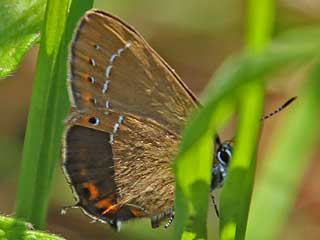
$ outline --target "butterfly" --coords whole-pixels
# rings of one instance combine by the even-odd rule
[[[195,96],[174,71],[149,45],[135,29],[111,14],[97,10],[89,10],[81,19],[76,30],[71,44],[68,86],[71,108],[63,140],[63,168],[68,181],[71,186],[77,202],[73,207],[78,207],[94,220],[109,224],[119,232],[122,222],[137,218],[150,218],[152,227],[158,227],[166,219],[168,227],[174,218],[175,179],[171,168],[172,162],[177,152],[182,130],[192,111],[201,105]],[[211,192],[222,186],[226,178],[229,162],[232,158],[233,141],[222,142],[218,136],[212,138],[215,143],[212,168]]]

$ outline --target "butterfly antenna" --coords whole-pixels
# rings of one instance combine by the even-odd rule
[[[280,112],[281,111],[289,105],[298,98],[296,97],[297,96],[293,97],[286,101],[284,104],[274,111],[266,115],[261,118],[261,121],[265,120]]]

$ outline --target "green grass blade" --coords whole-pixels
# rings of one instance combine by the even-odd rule
[[[13,239],[18,240],[23,239],[30,240],[28,239],[41,240],[62,240],[65,239],[54,235],[39,231],[35,231],[31,229],[31,224],[26,223],[22,221],[12,218],[1,216],[0,217],[0,239],[3,240],[9,240]]]
[[[206,231],[206,223],[208,203],[209,186],[210,176],[210,167],[212,152],[212,137],[210,132],[207,133],[194,146],[184,153],[184,154],[180,159],[180,165],[176,172],[176,178],[178,183],[183,182],[181,185],[177,184],[177,196],[181,199],[191,199],[187,203],[188,205],[184,207],[186,213],[199,221],[192,221],[188,226],[181,239],[187,240],[188,239],[206,239],[207,232]],[[182,207],[185,202],[181,203],[177,202]]]
[[[33,223],[36,227],[43,228],[48,204],[53,172],[57,162],[60,158],[60,149],[62,133],[64,128],[64,120],[69,109],[69,103],[66,86],[66,73],[68,46],[71,37],[72,31],[70,31],[74,26],[79,17],[81,11],[83,12],[93,5],[91,0],[84,4],[79,4],[79,9],[70,13],[71,19],[68,25],[68,32],[65,33],[68,11],[70,4],[69,0],[58,1],[48,0],[45,19],[42,31],[35,83],[34,84],[33,92],[24,147],[22,164],[17,196],[16,209],[17,217],[25,219]]]
[[[254,239],[267,240],[278,239],[282,227],[288,218],[291,208],[293,207],[297,191],[301,184],[302,178],[311,159],[311,155],[315,147],[316,142],[319,138],[320,133],[319,128],[320,104],[319,96],[320,82],[320,63],[318,63],[301,93],[298,93],[299,98],[290,110],[290,114],[278,128],[273,137],[274,140],[266,156],[262,170],[260,180],[256,185],[249,217],[249,221],[247,235],[247,240],[256,240]]]
[[[67,106],[67,98],[65,97],[63,102],[59,103],[59,111],[56,110],[58,101],[61,101],[61,94],[67,95],[65,87],[58,87],[59,80],[62,84],[63,79],[57,79],[53,78],[57,69],[59,52],[63,36],[65,25],[69,1],[59,1],[59,4],[49,0],[47,4],[46,14],[42,32],[37,68],[30,109],[28,123],[23,152],[23,159],[17,196],[17,204],[16,209],[17,217],[25,219],[33,223],[38,227],[43,227],[46,209],[47,209],[49,192],[51,181],[53,168],[58,156],[58,152],[57,139],[54,137],[57,132],[62,131],[63,125],[63,118],[65,117]],[[60,121],[55,121],[60,116]]]
[[[41,24],[43,20],[46,1],[44,0],[2,0],[0,6],[0,22],[3,24],[0,24],[0,80],[16,69],[22,58],[29,48],[30,48],[39,41]]]
[[[260,119],[262,111],[263,95],[261,84],[260,83],[241,88],[246,93],[246,97],[241,100],[239,124],[239,127],[235,141],[235,147],[232,161],[229,167],[227,180],[221,194],[220,201],[221,216],[220,219],[220,239],[244,239],[246,228],[249,206],[251,198],[255,170],[257,145],[260,131]]]
[[[264,50],[271,40],[274,26],[275,4],[275,0],[262,0],[258,1],[252,0],[247,0],[247,36],[246,43],[248,51],[260,52]]]
[[[263,114],[264,92],[262,83],[254,82],[242,88],[240,94],[241,98],[240,109],[239,125],[235,143],[235,148],[232,161],[229,168],[228,178],[220,198],[221,205],[220,232],[220,240],[235,239],[241,240],[245,238],[249,208],[253,189],[253,184],[255,172],[257,147],[260,134],[260,130],[261,126],[260,119]],[[274,0],[260,0],[262,1],[247,0],[248,12],[247,51],[257,55],[263,52],[271,38],[274,19]]]
[[[291,63],[297,63],[304,64],[320,54],[320,42],[310,38],[309,45],[299,44],[297,42],[290,44],[280,38],[280,40],[275,40],[265,51],[260,54],[245,54],[227,61],[218,71],[214,78],[214,84],[210,83],[204,94],[204,104],[200,111],[196,112],[190,120],[183,134],[183,139],[180,146],[180,150],[176,160],[174,168],[176,175],[176,194],[175,209],[176,213],[175,222],[175,239],[180,239],[183,235],[183,239],[200,239],[205,238],[206,227],[204,214],[207,210],[208,203],[207,202],[208,198],[210,169],[212,158],[211,152],[208,147],[209,141],[211,142],[214,132],[228,117],[234,107],[232,97],[237,95],[243,86],[251,82],[259,82],[262,77],[278,70]],[[201,182],[201,186],[197,192],[191,187]],[[193,197],[196,192],[198,199]],[[303,33],[303,28],[299,33]],[[201,226],[197,225],[199,223],[203,224]]]

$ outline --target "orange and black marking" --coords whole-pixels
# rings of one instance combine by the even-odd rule
[[[99,193],[98,188],[94,185],[96,184],[92,183],[88,182],[90,183],[85,183],[83,184],[85,188],[87,188],[89,192],[89,196],[90,194],[89,200],[94,200],[98,198],[99,197]]]
[[[74,125],[67,130],[66,135],[67,144],[66,148],[64,166],[70,182],[79,201],[77,205],[82,208],[85,213],[94,218],[103,222],[107,222],[113,227],[118,230],[120,222],[128,220],[135,217],[142,217],[146,214],[143,210],[137,207],[118,204],[118,198],[116,192],[116,185],[114,179],[114,163],[112,151],[112,146],[107,139],[111,138],[109,133],[77,125]]]

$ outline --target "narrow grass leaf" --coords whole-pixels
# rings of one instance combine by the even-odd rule
[[[58,88],[59,81],[62,82],[62,79],[57,79],[53,78],[57,69],[58,56],[61,43],[63,36],[69,1],[60,1],[57,3],[48,0],[45,19],[42,29],[42,34],[34,86],[29,115],[26,135],[24,145],[22,165],[19,184],[16,209],[17,217],[25,219],[33,223],[38,227],[43,227],[46,209],[47,209],[49,192],[54,162],[56,163],[57,153],[52,150],[57,151],[57,140],[53,136],[62,129],[62,123],[63,119],[60,116],[60,121],[56,121],[56,115],[60,115],[65,116],[66,108],[66,103],[61,102],[59,105],[61,111],[55,112],[57,102],[63,92],[66,92],[65,88]]]
[[[43,228],[50,194],[53,172],[57,162],[60,158],[60,151],[61,139],[64,126],[64,120],[69,108],[66,85],[66,73],[68,46],[71,36],[71,26],[74,26],[79,17],[79,11],[83,12],[92,6],[92,0],[85,4],[79,4],[79,9],[76,14],[70,13],[71,17],[76,19],[72,19],[68,25],[68,33],[65,32],[68,12],[70,4],[70,0],[58,1],[48,0],[45,19],[41,34],[42,34],[35,81],[33,91],[23,154],[23,159],[19,184],[16,207],[17,217],[25,219],[33,223],[36,227]]]
[[[187,150],[178,160],[176,168],[177,193],[177,198],[184,201],[178,201],[175,210],[184,217],[177,223],[180,229],[176,236],[176,239],[190,240],[193,239],[206,239],[206,223],[208,204],[209,184],[211,171],[212,153],[212,135],[208,132],[192,147]],[[185,232],[182,234],[183,229]]]
[[[262,115],[264,99],[264,90],[262,81],[256,81],[241,88],[240,94],[240,111],[239,124],[235,141],[235,147],[232,161],[229,167],[228,177],[220,199],[221,204],[220,233],[220,240],[236,239],[240,240],[244,239],[247,225],[247,221],[253,186],[255,172],[257,148],[259,140],[261,124],[260,119]],[[274,0],[263,0],[259,1],[249,0],[247,2],[248,9],[247,14],[248,23],[247,24],[247,52],[251,53],[258,56],[263,53],[271,38],[273,29],[274,15]],[[230,228],[233,225],[233,237],[230,231],[226,235],[226,230]]]
[[[246,92],[246,97],[241,100],[239,123],[237,134],[235,141],[235,147],[232,160],[228,169],[228,177],[221,194],[220,201],[221,216],[220,219],[220,239],[224,240],[233,239],[244,239],[245,232],[249,207],[253,185],[256,161],[256,152],[260,129],[260,119],[262,110],[263,96],[262,88],[260,83],[255,82],[249,86],[245,86],[240,90]]]
[[[315,67],[309,79],[303,89],[298,95],[299,97],[294,107],[291,108],[289,116],[282,123],[275,132],[274,140],[266,156],[260,179],[256,185],[249,217],[249,221],[247,235],[246,239],[251,240],[259,239],[266,240],[278,239],[281,230],[293,206],[302,178],[311,159],[311,155],[319,138],[320,133],[319,129],[320,105],[319,95],[320,83],[320,62]]]
[[[226,100],[220,107],[218,105],[215,111],[215,118],[208,116],[211,120],[213,126],[217,126],[210,129],[203,135],[201,139],[186,151],[179,155],[179,156],[176,160],[174,167],[176,175],[176,194],[175,211],[179,221],[175,221],[175,239],[182,239],[186,240],[191,239],[206,239],[206,225],[211,174],[212,159],[214,146],[211,144],[215,133],[215,129],[221,126],[221,123],[229,119],[233,110],[231,102]]]

